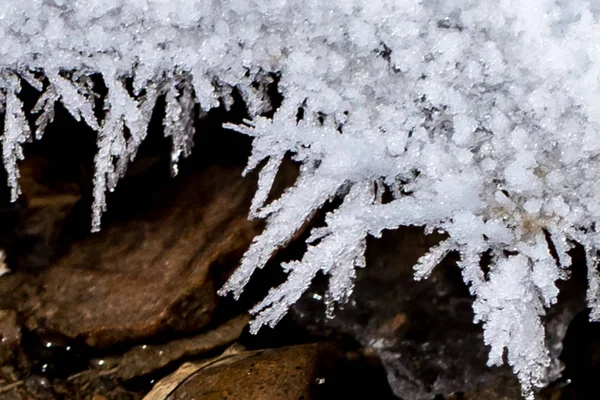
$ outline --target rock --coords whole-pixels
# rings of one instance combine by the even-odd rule
[[[110,368],[114,363],[119,365],[115,375],[124,380],[148,374],[184,358],[196,357],[229,344],[238,339],[249,320],[249,315],[241,315],[212,330],[193,337],[176,340],[160,345],[145,345],[137,346],[128,351],[124,355],[117,357],[113,360],[104,360],[103,364]]]
[[[223,400],[227,399],[244,400],[270,400],[311,399],[311,388],[320,383],[318,372],[319,359],[329,350],[328,346],[320,344],[310,344],[283,348],[243,353],[237,356],[233,361],[200,370],[188,378],[173,391],[166,399],[171,400]]]
[[[17,209],[19,222],[15,230],[15,253],[13,257],[17,261],[19,268],[28,269],[40,269],[49,265],[56,254],[60,234],[67,218],[81,197],[80,189],[75,182],[69,182],[58,179],[51,179],[51,183],[44,172],[50,169],[47,160],[41,157],[28,157],[20,167],[21,177],[19,181],[22,192],[19,200],[23,206]]]
[[[16,313],[12,311],[0,310],[0,365],[5,365],[10,359],[12,357],[15,350],[21,343],[21,329],[16,320]]]
[[[510,367],[486,367],[489,348],[483,344],[482,326],[473,324],[472,298],[462,281],[459,269],[450,258],[437,267],[427,280],[414,281],[412,267],[420,256],[441,239],[433,235],[426,236],[420,228],[405,228],[392,232],[386,232],[381,239],[368,241],[367,268],[358,271],[355,289],[350,301],[343,309],[337,310],[334,319],[324,319],[321,288],[316,285],[294,309],[296,318],[321,333],[333,331],[350,334],[365,346],[369,347],[380,357],[387,372],[389,382],[396,395],[407,400],[430,400],[437,395],[449,396],[453,393],[461,393],[493,391],[498,399],[519,399],[520,387]],[[585,280],[571,279],[561,285],[579,285],[578,289],[563,291],[557,305],[550,310],[546,319],[547,341],[553,360],[553,366],[549,372],[552,380],[559,377],[562,367],[558,358],[562,349],[562,341],[571,320],[584,306]]]
[[[30,301],[31,316],[28,320],[28,328],[42,335],[46,332],[56,332],[69,338],[83,340],[89,346],[103,347],[126,341],[135,341],[165,331],[197,331],[209,322],[216,305],[216,288],[210,273],[211,265],[238,260],[257,232],[257,223],[248,221],[247,214],[255,183],[241,177],[241,167],[212,167],[204,172],[171,181],[161,194],[137,194],[122,187],[121,194],[128,206],[128,217],[106,225],[101,232],[74,244],[66,255],[40,275],[39,296]]]

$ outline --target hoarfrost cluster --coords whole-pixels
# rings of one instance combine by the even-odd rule
[[[166,98],[165,135],[171,137],[173,167],[192,150],[195,103],[204,111],[232,103],[231,90],[238,90],[248,107],[249,121],[226,127],[255,138],[246,171],[260,168],[259,185],[249,215],[267,220],[265,231],[256,237],[237,270],[221,291],[239,296],[255,269],[263,267],[278,248],[285,246],[320,207],[334,197],[342,199],[341,205],[326,216],[325,226],[313,229],[304,258],[282,264],[289,278],[254,308],[253,330],[277,323],[320,271],[329,276],[328,304],[344,302],[351,293],[355,269],[363,266],[367,235],[378,237],[385,230],[413,224],[444,232],[448,236],[415,265],[416,278],[425,278],[448,252],[458,251],[464,280],[475,297],[475,320],[483,324],[485,341],[491,348],[489,365],[499,365],[506,356],[529,398],[535,387],[543,386],[550,359],[544,343],[543,311],[557,301],[556,280],[568,278],[569,250],[575,241],[587,251],[591,317],[600,318],[600,281],[597,270],[600,170],[600,3],[595,0],[372,0],[366,1],[252,0],[4,0],[0,9],[0,104],[5,116],[1,148],[13,199],[19,195],[17,162],[23,158],[23,144],[42,134],[53,119],[56,103],[98,132],[98,152],[95,159],[93,230],[99,229],[107,190],[113,190],[144,139],[150,116],[158,98]],[[287,153],[302,165],[297,182],[278,199],[265,204],[279,166]],[[276,74],[283,101],[270,119],[264,116],[272,105],[264,90]],[[25,81],[41,93],[34,109],[25,111],[19,95]],[[95,80],[99,76],[108,90],[103,98],[103,118],[97,119]],[[491,254],[492,264],[488,275],[479,267],[482,253]],[[35,130],[27,121],[35,117]]]

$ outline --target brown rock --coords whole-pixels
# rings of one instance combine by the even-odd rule
[[[133,218],[105,226],[101,232],[73,245],[69,252],[41,276],[41,293],[32,317],[28,321],[30,328],[40,332],[57,332],[70,338],[83,339],[90,346],[109,346],[119,342],[141,339],[165,330],[189,331],[201,328],[209,322],[216,304],[215,287],[209,271],[211,265],[231,259],[238,259],[256,234],[257,224],[247,220],[248,208],[254,189],[252,181],[241,178],[241,168],[213,167],[203,173],[174,180],[156,200],[144,198],[138,206],[142,210]]]
[[[25,207],[19,208],[19,223],[15,233],[16,241],[20,243],[17,252],[13,255],[20,267],[33,269],[47,267],[55,255],[58,239],[67,217],[81,197],[80,189],[76,183],[57,180],[48,183],[44,176],[48,168],[48,161],[40,157],[28,157],[20,168],[21,177],[19,181],[22,191],[20,200]]]
[[[4,365],[10,358],[16,348],[20,345],[21,339],[21,330],[16,320],[16,313],[12,311],[0,310],[0,365]]]
[[[327,348],[318,344],[312,344],[254,352],[250,356],[237,358],[234,362],[203,369],[187,379],[165,399],[172,400],[222,400],[226,399],[245,400],[282,400],[311,399],[311,387],[318,382],[318,360]]]
[[[194,337],[176,340],[160,345],[148,345],[136,346],[118,358],[119,367],[116,374],[119,378],[126,380],[147,374],[166,366],[180,359],[194,357],[229,344],[238,339],[249,320],[249,316],[244,314],[229,321],[213,330],[206,332]],[[105,360],[105,364],[112,365],[111,360]]]

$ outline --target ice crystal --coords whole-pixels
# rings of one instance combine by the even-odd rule
[[[158,98],[166,99],[164,134],[172,139],[172,173],[177,174],[177,161],[192,151],[196,103],[204,111],[232,103],[231,91],[235,88],[246,103],[250,120],[226,127],[253,137],[253,149],[245,172],[259,168],[259,186],[249,216],[267,220],[264,232],[256,237],[237,270],[220,292],[239,296],[255,270],[264,266],[328,200],[339,198],[342,204],[326,216],[325,225],[312,230],[303,259],[282,264],[289,278],[254,308],[253,330],[277,323],[320,271],[329,276],[328,310],[351,295],[355,268],[363,267],[366,238],[401,226],[416,225],[445,232],[448,237],[417,262],[415,276],[424,279],[448,252],[459,252],[463,278],[474,297],[475,320],[483,324],[491,365],[503,363],[504,355],[520,379],[525,396],[544,384],[549,360],[541,317],[557,298],[556,280],[567,278],[570,248],[575,241],[585,247],[588,257],[588,300],[594,320],[600,318],[600,276],[597,269],[600,171],[600,30],[598,2],[578,0],[378,0],[368,1],[266,0],[257,1],[217,0],[5,0],[0,9],[0,110],[4,112],[3,156],[13,200],[19,195],[17,163],[23,158],[23,144],[41,135],[53,119],[56,103],[97,132],[98,144],[94,182],[93,230],[99,229],[107,190],[114,189],[145,137],[147,125]],[[289,153],[302,167],[294,185],[273,202],[265,205],[281,162]],[[25,111],[19,96],[24,81],[41,93],[34,109]],[[266,89],[275,75],[283,101],[275,111]],[[97,110],[97,78],[104,82],[103,110]],[[482,271],[479,260],[484,252],[492,257],[489,275]],[[35,135],[30,130],[28,113],[35,117]]]

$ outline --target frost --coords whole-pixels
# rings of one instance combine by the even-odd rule
[[[546,308],[557,302],[556,280],[568,279],[569,250],[576,241],[587,251],[591,318],[600,319],[600,275],[597,268],[600,171],[600,23],[596,2],[552,0],[386,0],[364,1],[272,0],[250,1],[224,0],[111,0],[79,2],[52,0],[4,1],[0,11],[0,110],[4,115],[2,153],[13,201],[18,195],[18,163],[23,157],[23,144],[43,135],[59,104],[98,133],[98,150],[95,160],[93,230],[99,229],[108,191],[114,190],[144,139],[149,119],[158,99],[166,99],[164,132],[172,141],[172,173],[176,175],[178,162],[192,151],[196,110],[231,106],[234,88],[246,103],[249,119],[242,124],[225,126],[253,138],[253,148],[245,173],[259,168],[259,184],[249,216],[266,220],[266,227],[245,254],[239,268],[219,293],[239,296],[255,270],[264,266],[278,249],[286,245],[325,203],[335,198],[342,204],[326,216],[324,225],[313,229],[303,258],[282,264],[289,278],[253,309],[256,316],[251,329],[276,324],[320,271],[329,276],[328,314],[350,297],[356,268],[364,267],[365,239],[408,224],[426,227],[428,232],[441,231],[448,237],[420,259],[415,268],[415,278],[426,278],[448,252],[457,252],[464,280],[474,297],[475,321],[483,323],[492,365],[508,360],[521,382],[525,396],[531,398],[534,387],[544,386],[549,359],[542,321]],[[267,204],[277,171],[288,154],[302,166],[296,183],[277,199]],[[20,96],[25,83],[40,93],[34,109],[25,111]],[[275,80],[283,101],[275,111],[266,89]],[[488,275],[480,267],[481,254],[488,254],[492,261]],[[101,80],[107,91],[100,98],[96,86]]]

